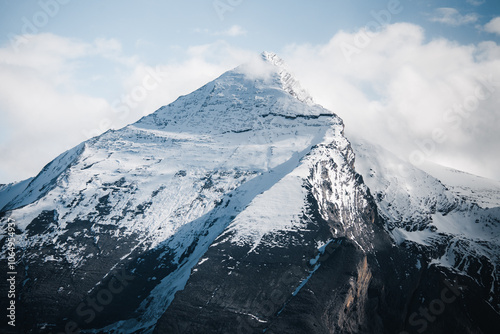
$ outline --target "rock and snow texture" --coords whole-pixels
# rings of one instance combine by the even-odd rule
[[[25,331],[41,332],[60,331],[70,320],[87,332],[142,333],[188,333],[282,332],[390,332],[400,329],[405,320],[384,301],[397,289],[398,303],[409,308],[412,291],[428,291],[417,279],[432,267],[440,274],[454,271],[470,277],[487,290],[489,305],[498,312],[498,230],[500,187],[485,180],[429,165],[423,171],[370,144],[356,144],[353,149],[343,133],[343,122],[335,114],[315,104],[274,53],[263,53],[258,60],[241,66],[129,126],[95,137],[60,155],[32,179],[0,187],[0,220],[15,220],[19,262],[20,319]],[[128,277],[122,292],[113,295],[110,304],[89,308],[118,277]],[[5,232],[0,241],[0,261],[6,262]]]
[[[151,328],[189,276],[190,270],[215,238],[230,224],[242,241],[258,244],[265,234],[278,230],[285,231],[301,227],[298,219],[305,201],[304,179],[309,173],[307,167],[300,167],[301,161],[311,148],[331,137],[341,136],[344,124],[336,115],[313,103],[283,66],[283,62],[274,55],[265,53],[257,65],[239,67],[192,93],[120,130],[110,131],[86,142],[63,154],[48,165],[23,190],[4,205],[5,219],[14,219],[19,230],[18,243],[24,251],[23,260],[26,264],[23,279],[34,292],[30,302],[37,302],[47,295],[65,293],[68,297],[64,307],[73,307],[86,292],[98,291],[98,282],[104,280],[110,271],[125,266],[128,261],[142,261],[137,254],[158,252],[157,260],[167,262],[159,294],[156,289],[137,307],[142,313],[139,325],[135,319],[120,325],[143,329]],[[43,277],[44,266],[66,272],[69,277],[58,285]],[[260,68],[256,75],[251,70],[256,66]],[[13,192],[15,185],[4,189]],[[260,204],[266,205],[261,209],[255,210]],[[274,198],[269,202],[263,195]],[[81,272],[95,267],[90,273]],[[72,284],[77,279],[81,284]]]
[[[500,183],[427,162],[421,169],[397,157],[379,146],[361,141],[353,145],[356,156],[356,169],[362,174],[376,201],[380,214],[385,220],[391,235],[397,243],[412,242],[421,246],[428,251],[428,265],[446,267],[471,278],[489,291],[489,302],[496,312],[500,312],[500,282]]]
[[[500,181],[493,180],[469,174],[464,172],[438,165],[433,163],[427,162],[420,168],[425,172],[440,180],[455,196],[464,198],[470,202],[475,203],[480,207],[484,209],[500,207]]]
[[[12,185],[8,185],[0,188],[0,192],[2,195],[0,202],[0,210],[4,211],[16,209],[29,204],[43,197],[51,190],[55,187],[55,183],[59,176],[67,170],[75,160],[81,152],[83,148],[82,143],[74,148],[60,155],[55,159],[44,167],[40,173],[36,177],[25,180]]]
[[[327,272],[332,269],[337,273],[347,268],[327,261],[334,251],[333,245],[346,244],[346,255],[341,261],[349,262],[348,266],[355,272],[357,263],[363,261],[363,251],[373,253],[373,224],[376,214],[366,187],[353,167],[354,156],[348,141],[343,135],[343,124],[336,123],[325,129],[311,147],[294,155],[290,160],[272,170],[268,177],[276,180],[263,182],[270,186],[260,193],[237,215],[213,243],[194,269],[185,288],[177,294],[171,305],[156,326],[155,333],[195,333],[204,331],[226,333],[267,332],[283,332],[282,323],[291,324],[290,319],[303,321],[303,326],[314,326],[307,314],[295,314],[309,304],[333,309],[338,313],[342,303],[331,305],[332,299],[316,301],[316,297],[303,300],[312,290],[305,288],[311,284],[318,284],[321,288],[331,289],[334,284],[342,284],[341,295],[347,292],[352,275],[341,275],[333,281]],[[327,325],[320,319],[323,328],[332,327],[333,317]],[[329,277],[327,284],[317,283]]]

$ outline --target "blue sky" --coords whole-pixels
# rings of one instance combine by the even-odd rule
[[[315,100],[338,113],[346,122],[347,133],[377,141],[404,157],[417,161],[423,158],[499,180],[498,137],[494,137],[499,125],[497,109],[500,87],[467,112],[451,114],[453,106],[467,103],[467,99],[490,74],[493,87],[500,79],[499,67],[500,19],[500,3],[491,0],[435,1],[292,1],[208,0],[182,1],[86,1],[66,0],[0,1],[0,184],[34,176],[46,163],[65,150],[110,128],[119,128],[195,89],[264,50],[273,51],[282,56]],[[138,88],[152,72],[159,78],[145,96],[138,96]],[[437,128],[449,134],[444,142],[438,142],[431,137]],[[122,110],[125,98],[134,99]]]
[[[293,1],[277,0],[273,1],[225,0],[161,1],[148,0],[144,1],[96,1],[54,0],[59,8],[53,10],[56,14],[42,27],[35,26],[39,33],[48,32],[62,36],[90,42],[97,38],[113,38],[121,41],[124,53],[137,55],[148,62],[163,62],[182,56],[178,51],[182,48],[212,42],[223,37],[215,33],[226,31],[234,25],[242,26],[247,34],[231,39],[232,45],[255,51],[273,49],[278,52],[291,43],[325,43],[339,30],[354,31],[373,19],[371,11],[378,12],[387,8],[389,1]],[[499,37],[474,28],[478,24],[482,26],[500,13],[500,4],[494,1],[486,1],[480,5],[471,5],[482,1],[438,1],[400,0],[402,11],[396,15],[392,15],[390,23],[409,22],[424,26],[431,37],[442,36],[464,43],[470,43],[485,38],[498,40]],[[8,43],[8,33],[21,34],[24,25],[23,16],[33,23],[35,14],[44,10],[40,3],[52,4],[52,0],[30,1],[18,1],[2,0],[0,18],[0,44]],[[442,24],[429,20],[436,8],[456,8],[462,15],[477,14],[477,21],[459,26]],[[54,8],[48,5],[44,8]]]

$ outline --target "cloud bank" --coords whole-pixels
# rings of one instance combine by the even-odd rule
[[[379,143],[399,155],[416,163],[424,159],[500,180],[500,131],[500,47],[495,42],[487,41],[465,46],[445,39],[426,40],[425,31],[419,26],[406,23],[385,25],[376,31],[337,32],[327,43],[314,45],[295,44],[278,53],[315,100],[344,119],[348,138],[362,138]],[[155,65],[145,64],[136,57],[125,55],[118,40],[98,40],[88,43],[49,34],[25,36],[30,41],[17,51],[8,46],[0,48],[0,128],[1,132],[0,151],[0,182],[4,183],[33,176],[55,156],[85,140],[110,128],[120,128],[194,90],[228,70],[252,59],[257,53],[235,47],[222,40],[182,50],[183,60]],[[101,58],[106,75],[82,79],[86,63]],[[108,74],[114,75],[113,80],[103,81]],[[106,95],[99,92],[113,86]],[[496,24],[494,19],[489,29],[495,30]],[[354,47],[347,54],[345,45]],[[87,90],[81,88],[89,86],[100,88]]]
[[[294,45],[289,47],[285,56],[301,82],[319,103],[335,112],[345,120],[347,136],[364,138],[379,143],[405,158],[417,164],[424,159],[500,180],[500,146],[500,108],[500,48],[495,42],[482,42],[476,45],[461,45],[445,39],[437,39],[426,42],[424,29],[414,24],[398,23],[386,26],[381,32],[370,34],[366,43],[347,59],[342,47],[346,43],[354,45],[362,30],[354,33],[339,32],[325,45]]]
[[[176,99],[180,95],[187,94],[247,59],[251,53],[232,47],[222,40],[212,44],[195,46],[183,51],[183,61],[153,66],[142,63],[137,57],[124,55],[119,41],[110,39],[96,39],[92,44],[51,34],[21,35],[23,43],[15,46],[7,45],[0,49],[0,138],[0,184],[22,180],[35,175],[53,158],[83,141],[111,129],[117,129],[136,121],[141,117]],[[84,79],[88,63],[102,63],[102,74]],[[108,87],[115,87],[106,94],[99,93]],[[91,71],[99,73],[100,68]]]

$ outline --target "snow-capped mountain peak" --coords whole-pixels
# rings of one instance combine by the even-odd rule
[[[298,81],[294,76],[289,70],[284,60],[274,53],[265,51],[261,54],[261,58],[265,61],[273,65],[277,68],[277,72],[279,76],[283,89],[296,98],[300,101],[304,102],[308,104],[314,104],[313,100],[309,93],[301,87]]]
[[[141,119],[134,126],[147,129],[166,130],[174,132],[188,132],[200,134],[207,134],[250,131],[262,128],[262,120],[270,116],[279,116],[289,118],[317,118],[321,116],[334,116],[335,114],[313,103],[312,99],[289,71],[281,58],[271,53],[263,53],[262,56],[225,73],[218,78],[186,96],[182,96],[174,102]]]
[[[261,56],[226,73],[202,87],[126,127],[104,133],[59,156],[30,181],[0,187],[0,221],[5,228],[0,236],[0,259],[5,265],[9,255],[5,226],[15,223],[16,242],[18,246],[19,320],[26,332],[59,332],[74,323],[87,333],[333,333],[398,333],[413,326],[413,312],[439,297],[445,280],[453,273],[467,282],[466,300],[446,307],[446,311],[427,333],[465,332],[499,322],[500,260],[500,227],[499,188],[473,178],[465,188],[462,178],[452,177],[452,183],[443,181],[450,171],[426,172],[411,166],[375,145],[351,144],[344,135],[342,119],[313,102],[276,53],[264,52]],[[406,173],[397,174],[400,165]]]
[[[100,262],[99,269],[90,279],[77,278],[81,283],[72,286],[70,282],[77,279],[70,275],[58,287],[47,281],[40,291],[68,289],[74,297],[64,301],[69,308],[85,290],[92,292],[98,281],[105,280],[109,271],[131,264],[141,267],[143,257],[164,265],[154,269],[159,282],[141,283],[136,286],[150,285],[149,290],[134,293],[143,295],[131,308],[131,312],[141,313],[141,322],[131,313],[127,321],[114,325],[148,332],[186,283],[194,266],[216,238],[228,229],[225,235],[231,244],[251,245],[256,249],[269,245],[287,245],[288,241],[276,242],[266,240],[269,236],[305,225],[302,217],[308,193],[304,187],[310,168],[320,160],[329,158],[325,153],[306,157],[319,144],[323,153],[342,149],[336,157],[340,163],[346,159],[348,144],[343,135],[343,122],[333,113],[317,105],[303,102],[309,101],[282,63],[269,55],[272,62],[260,59],[254,64],[247,64],[225,73],[210,83],[122,129],[110,131],[90,140],[64,155],[65,159],[56,160],[32,182],[40,196],[18,195],[24,199],[21,206],[9,207],[8,217],[16,221],[20,235],[18,243],[27,250],[24,278],[43,275],[46,268],[83,272]],[[38,180],[50,180],[50,186],[45,193],[39,189]],[[266,217],[259,214],[260,203],[266,203]],[[293,210],[282,214],[284,201]],[[136,275],[151,275],[136,269]],[[308,245],[314,250],[317,245],[312,242]],[[345,182],[353,182],[350,175]],[[331,147],[322,147],[334,141]]]

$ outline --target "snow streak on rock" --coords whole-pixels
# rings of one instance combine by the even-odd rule
[[[363,141],[354,145],[357,158],[355,167],[364,177],[366,183],[375,197],[380,213],[387,222],[387,227],[394,239],[399,244],[410,242],[422,246],[425,251],[429,266],[439,266],[448,268],[469,277],[489,290],[489,301],[496,312],[500,312],[500,256],[500,202],[498,198],[500,187],[499,183],[448,168],[433,164],[428,164],[419,169],[378,146]]]

